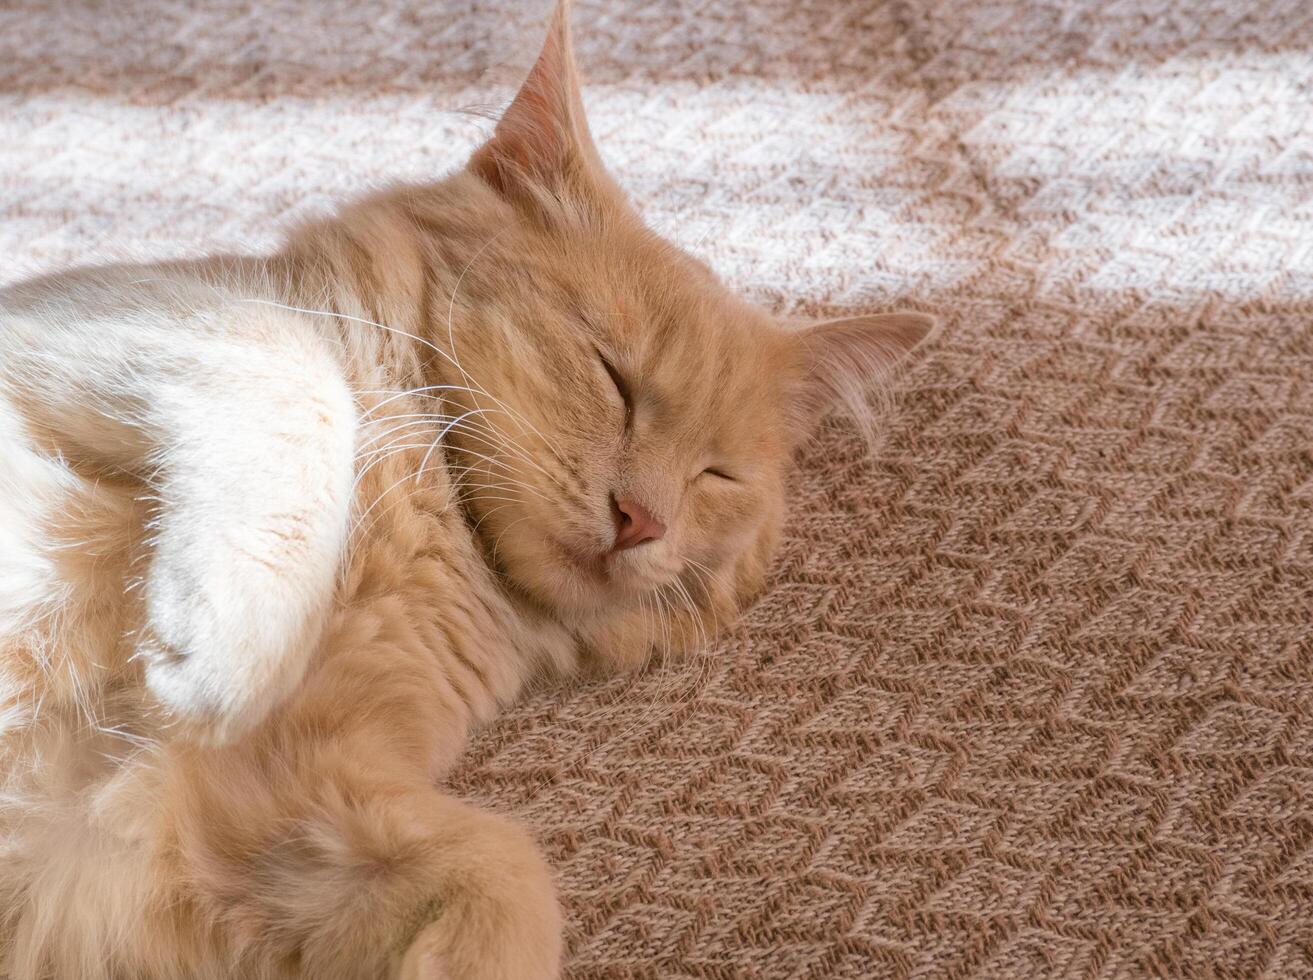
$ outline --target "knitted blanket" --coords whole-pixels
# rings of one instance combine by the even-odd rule
[[[582,0],[574,14],[589,109],[603,154],[655,226],[709,260],[729,281],[783,314],[837,314],[909,306],[939,314],[944,330],[897,382],[879,451],[864,455],[852,429],[834,424],[802,460],[792,521],[773,589],[731,636],[696,660],[585,688],[540,690],[478,737],[453,787],[531,825],[560,872],[573,977],[750,978],[1313,975],[1313,5],[1296,0]],[[539,43],[545,0],[11,1],[0,7],[0,281],[79,262],[268,247],[289,223],[385,182],[437,175],[459,164],[490,124],[457,110],[504,100]]]

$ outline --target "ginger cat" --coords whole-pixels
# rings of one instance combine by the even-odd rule
[[[13,980],[178,980],[182,978],[546,978],[559,974],[561,923],[550,870],[524,830],[444,794],[438,785],[469,732],[540,674],[638,666],[657,648],[678,653],[725,625],[761,587],[779,534],[791,453],[837,400],[862,404],[861,391],[930,329],[921,314],[871,315],[789,329],[731,295],[705,266],[648,230],[600,163],[584,120],[563,2],[533,70],[491,137],[462,170],[432,185],[396,187],[295,232],[276,255],[76,270],[0,291],[0,972]]]

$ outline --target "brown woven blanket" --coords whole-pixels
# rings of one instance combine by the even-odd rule
[[[849,430],[835,426],[808,456],[776,586],[738,633],[696,662],[585,690],[540,692],[479,738],[454,785],[532,824],[560,870],[575,977],[1313,976],[1313,8],[1304,0],[593,0],[575,12],[590,109],[604,153],[654,222],[780,312],[854,312],[908,305],[940,314],[945,330],[899,383],[882,450],[866,458]],[[547,4],[503,0],[15,2],[0,5],[0,281],[74,261],[174,255],[269,244],[279,227],[377,183],[437,174],[459,162],[487,124],[441,110],[496,101],[531,56]]]

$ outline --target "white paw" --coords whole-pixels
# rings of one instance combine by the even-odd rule
[[[136,652],[145,662],[146,683],[153,694],[194,739],[209,743],[228,742],[260,722],[301,680],[316,641],[331,594],[333,568],[307,568],[273,552],[260,553],[261,542],[249,536],[235,549],[231,532],[214,534],[192,530],[162,534],[145,584],[146,623]]]

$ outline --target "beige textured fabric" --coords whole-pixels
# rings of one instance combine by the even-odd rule
[[[923,0],[613,0],[581,4],[576,16],[590,107],[603,152],[658,226],[706,256],[734,282],[781,311],[842,312],[910,305],[942,314],[946,329],[900,384],[884,449],[864,459],[849,430],[834,428],[808,458],[775,589],[737,634],[698,662],[580,691],[539,693],[478,739],[454,785],[534,825],[561,873],[574,977],[1313,975],[1313,8],[1304,0]],[[157,257],[271,243],[277,228],[373,184],[437,173],[459,162],[487,124],[441,111],[506,95],[480,78],[490,63],[527,64],[545,5],[483,2],[9,2],[0,9],[0,279],[114,255]]]

